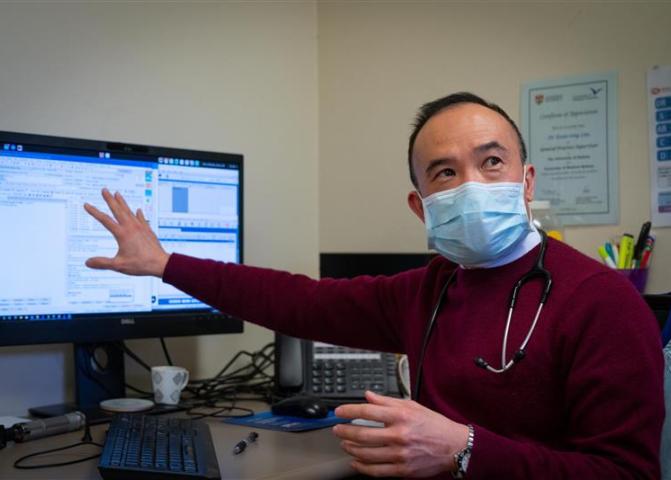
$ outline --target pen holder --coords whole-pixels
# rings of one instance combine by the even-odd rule
[[[629,279],[639,293],[643,294],[647,283],[648,275],[648,268],[642,268],[640,269],[617,269],[617,271]]]

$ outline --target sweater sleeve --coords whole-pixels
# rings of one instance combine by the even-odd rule
[[[358,277],[354,279],[330,279],[314,280],[306,276],[268,269],[194,258],[178,254],[172,254],[165,269],[163,281],[226,313],[250,322],[293,336],[360,348],[399,352],[402,348],[399,320],[399,300],[409,293],[412,282],[408,278],[420,274],[421,269],[389,277]]]
[[[600,273],[587,279],[576,288],[591,295],[574,295],[565,306],[556,349],[564,365],[564,396],[565,412],[556,412],[565,420],[566,430],[557,448],[519,439],[507,438],[475,425],[475,443],[468,473],[470,479],[500,478],[531,479],[658,479],[660,475],[659,452],[661,428],[664,417],[663,392],[663,361],[659,331],[655,319],[640,296],[626,281],[613,274]]]

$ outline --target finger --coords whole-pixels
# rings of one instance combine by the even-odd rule
[[[386,396],[378,394],[369,390],[365,392],[366,400],[370,403],[377,405],[395,406],[401,404],[407,404],[408,402],[407,400]]]
[[[110,269],[114,269],[114,259],[105,257],[92,257],[87,259],[85,263],[87,267],[94,269],[104,269],[108,270]]]
[[[156,234],[149,223],[149,222],[144,215],[141,208],[138,208],[137,211],[136,216],[147,229],[149,234],[158,241]]]
[[[130,217],[134,217],[132,210],[131,210],[122,194],[118,192],[115,192],[114,197],[115,199],[118,203],[123,214],[128,216]]]
[[[405,471],[401,466],[389,463],[385,464],[368,464],[355,460],[351,464],[352,468],[363,474],[374,477],[392,477],[405,476]]]
[[[148,224],[148,222],[145,217],[141,208],[138,208],[136,214],[137,218],[144,224]]]
[[[333,429],[334,434],[342,440],[347,440],[362,445],[372,446],[373,445],[385,445],[395,443],[392,433],[390,433],[389,428],[375,428],[343,424],[338,424]]]
[[[118,232],[119,225],[108,215],[102,212],[92,205],[85,203],[84,205],[84,209],[99,222],[116,237]]]
[[[395,463],[399,461],[400,457],[399,453],[395,448],[386,446],[378,446],[374,447],[368,446],[362,446],[348,441],[344,441],[340,443],[343,450],[358,460],[368,464],[377,463]]]
[[[110,193],[108,189],[102,189],[102,195],[104,199],[111,211],[114,217],[119,224],[122,224],[127,218],[127,213],[123,209],[116,197]]]
[[[385,423],[390,423],[393,419],[393,412],[388,408],[389,407],[369,404],[345,404],[336,408],[335,413],[338,417],[352,419],[361,418],[369,420],[373,420]]]

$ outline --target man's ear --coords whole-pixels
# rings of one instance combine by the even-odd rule
[[[526,179],[525,185],[524,198],[527,203],[533,200],[534,196],[535,184],[535,169],[533,165],[527,163],[525,175],[525,181]]]
[[[417,191],[414,190],[408,193],[407,201],[409,207],[418,218],[423,222],[425,222],[423,206],[422,199]]]

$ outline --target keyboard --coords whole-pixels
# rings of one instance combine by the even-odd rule
[[[113,417],[105,441],[98,468],[101,475],[105,480],[124,479],[152,480],[157,479],[175,480],[212,479],[221,479],[219,469],[208,425],[197,420],[137,414],[122,413]]]

